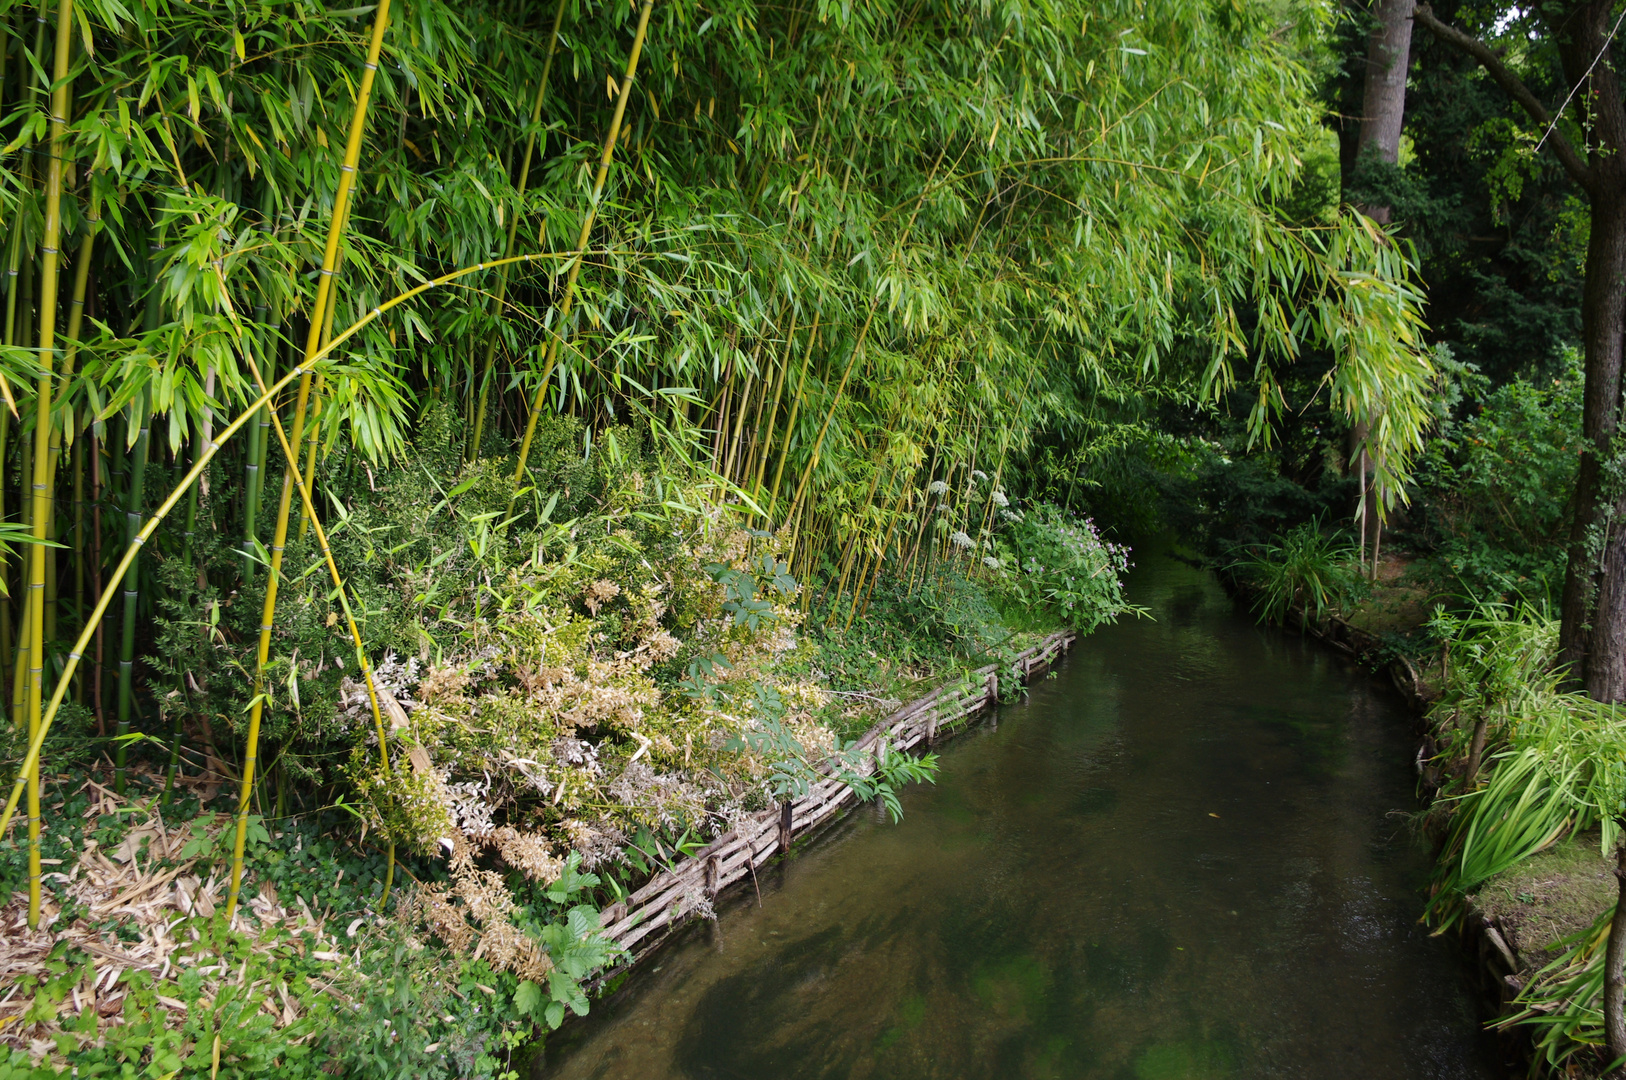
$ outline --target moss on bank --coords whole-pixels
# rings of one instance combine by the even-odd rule
[[[1563,952],[1563,941],[1590,928],[1601,913],[1613,907],[1618,887],[1611,860],[1603,855],[1596,832],[1570,838],[1519,863],[1482,884],[1470,899],[1476,911],[1497,926],[1517,957],[1524,981]]]

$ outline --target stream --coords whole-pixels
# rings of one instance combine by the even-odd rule
[[[719,919],[683,930],[581,1021],[552,1036],[534,1075],[552,1080],[706,1080],[1090,1078],[1127,1080],[1492,1078],[1501,1074],[1466,985],[1466,961],[1452,940],[1430,938],[1418,922],[1429,859],[1407,826],[1415,801],[1411,722],[1392,693],[1311,641],[1251,623],[1208,574],[1153,554],[1129,578],[1130,599],[1151,611],[1088,636],[1027,697],[942,745],[939,782],[908,791],[901,825],[863,806],[757,879],[718,903]]]

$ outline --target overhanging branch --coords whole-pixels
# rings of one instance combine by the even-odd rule
[[[1574,147],[1553,124],[1553,119],[1538,99],[1489,46],[1471,35],[1437,19],[1428,5],[1419,4],[1414,12],[1415,22],[1429,30],[1436,39],[1465,53],[1477,61],[1495,81],[1538,123],[1552,129],[1549,139],[1555,153],[1571,178],[1590,194],[1594,192],[1596,181],[1592,170]]]

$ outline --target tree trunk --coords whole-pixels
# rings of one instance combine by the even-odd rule
[[[1625,507],[1621,492],[1610,490],[1604,467],[1618,426],[1621,385],[1623,320],[1626,310],[1626,186],[1610,186],[1593,196],[1582,310],[1585,375],[1583,406],[1583,450],[1578,470],[1574,517],[1569,540],[1569,555],[1561,609],[1560,659],[1599,701],[1619,701],[1626,696],[1626,575],[1626,559],[1619,528],[1608,527]],[[1625,175],[1614,185],[1626,185]]]
[[[1606,702],[1626,701],[1626,541],[1620,523],[1626,519],[1626,488],[1621,461],[1611,451],[1621,408],[1622,336],[1626,329],[1626,107],[1619,78],[1612,64],[1597,62],[1611,44],[1614,0],[1592,1],[1539,10],[1559,51],[1566,84],[1577,89],[1572,102],[1587,138],[1584,146],[1576,147],[1531,90],[1505,64],[1500,55],[1484,43],[1436,18],[1426,5],[1415,8],[1415,17],[1438,39],[1474,57],[1494,80],[1545,130],[1545,141],[1590,201],[1590,233],[1582,303],[1585,380],[1583,404],[1583,450],[1579,464],[1561,612],[1559,660],[1593,697]]]
[[[1372,13],[1376,23],[1369,37],[1361,126],[1358,139],[1358,153],[1375,151],[1388,164],[1398,164],[1399,144],[1403,126],[1406,84],[1409,62],[1415,0],[1376,0]],[[1391,208],[1384,206],[1362,206],[1362,212],[1382,225],[1390,222]]]
[[[1603,1003],[1606,1036],[1610,1058],[1617,1061],[1626,1056],[1626,976],[1623,972],[1623,962],[1626,958],[1626,842],[1616,847],[1617,865],[1615,871],[1618,884],[1617,904],[1611,922],[1609,939],[1606,952]]]
[[[1592,64],[1604,47],[1611,4],[1601,2],[1578,5],[1556,29],[1560,54],[1570,86],[1589,81],[1589,92],[1577,95],[1590,112],[1590,234],[1582,306],[1584,359],[1583,440],[1561,613],[1560,660],[1596,699],[1612,703],[1626,699],[1626,544],[1620,526],[1626,503],[1618,462],[1611,468],[1611,445],[1619,425],[1623,335],[1626,331],[1626,165],[1621,152],[1626,145],[1626,112],[1617,75],[1609,64]]]

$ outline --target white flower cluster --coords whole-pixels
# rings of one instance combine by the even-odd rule
[[[1003,491],[997,489],[992,493],[991,498],[995,505],[1001,508],[1005,508],[1009,506],[1009,499]]]
[[[974,542],[968,534],[962,531],[957,531],[950,535],[949,540],[954,546],[963,550],[968,550],[974,546]]]
[[[940,495],[946,493],[948,489],[947,481],[939,480],[934,480],[928,486],[928,493],[936,495]]]

